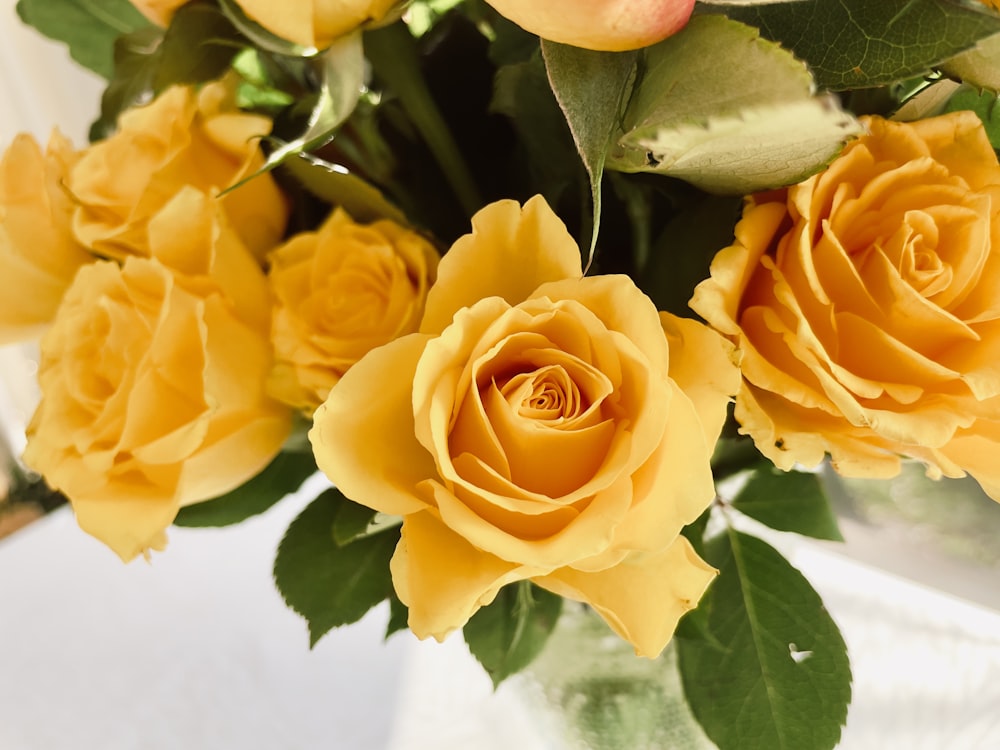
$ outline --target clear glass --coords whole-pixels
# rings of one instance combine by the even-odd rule
[[[533,718],[542,746],[556,750],[711,750],[716,746],[708,740],[692,715],[685,701],[677,667],[676,653],[672,644],[655,660],[636,657],[631,646],[614,634],[593,610],[573,602],[566,602],[564,612],[545,650],[527,670],[511,679],[525,710]]]

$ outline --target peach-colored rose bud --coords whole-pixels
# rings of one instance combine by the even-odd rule
[[[662,40],[682,29],[691,16],[695,0],[487,0],[498,12],[528,31],[549,40],[588,49],[608,51],[621,51],[641,48]]]

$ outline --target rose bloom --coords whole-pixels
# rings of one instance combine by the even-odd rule
[[[549,40],[592,50],[619,51],[636,49],[656,43],[675,33],[685,26],[692,13],[695,0],[486,0],[495,10],[527,31]]]
[[[73,226],[79,241],[99,254],[120,258],[129,254],[146,255],[147,222],[186,184],[213,195],[255,173],[265,163],[257,140],[271,131],[269,118],[240,112],[228,103],[228,86],[218,81],[197,91],[192,87],[171,87],[149,104],[123,113],[116,134],[90,147],[70,172],[68,187],[78,205]],[[278,243],[284,231],[288,210],[284,199],[270,174],[261,174],[219,200],[242,239],[260,259]]]
[[[344,373],[369,350],[417,330],[429,286],[433,282],[439,255],[430,243],[415,232],[386,219],[366,225],[356,223],[344,210],[336,209],[317,232],[300,233],[270,254],[269,281],[276,300],[272,326],[272,339],[277,362],[269,385],[272,395],[310,415]]]
[[[269,304],[266,280],[256,261],[218,211],[214,199],[186,187],[148,225],[150,258],[128,256],[122,264],[103,260],[81,267],[42,343],[39,377],[43,398],[29,426],[24,461],[69,498],[81,527],[110,546],[125,561],[165,546],[165,530],[182,506],[224,494],[259,473],[276,455],[290,431],[290,411],[265,395],[265,380],[272,363],[268,338]]]
[[[325,48],[334,40],[364,25],[383,20],[395,6],[399,5],[399,0],[286,0],[279,2],[272,0],[235,0],[247,17],[277,36],[306,47]]]
[[[25,134],[17,136],[0,160],[0,300],[0,344],[31,338],[38,335],[51,320],[65,291],[80,266],[91,261],[92,257],[74,238],[70,229],[72,204],[62,184],[65,174],[78,156],[70,143],[55,130],[44,153],[32,137]]]
[[[315,415],[310,436],[319,467],[351,499],[382,512],[403,517],[402,536],[390,565],[396,593],[409,608],[409,625],[418,637],[443,638],[493,600],[501,586],[526,579],[560,595],[589,603],[640,655],[655,656],[669,640],[680,616],[695,605],[715,573],[679,534],[715,497],[709,460],[738,379],[731,346],[701,323],[659,315],[651,301],[625,276],[582,277],[578,246],[542,198],[536,197],[522,207],[510,200],[491,204],[474,216],[472,233],[458,240],[440,262],[438,279],[429,294],[420,331],[373,350],[345,374]]]
[[[924,460],[931,476],[973,474],[990,494],[1000,499],[1000,464],[996,461],[1000,431],[1000,169],[978,117],[968,111],[912,123],[865,119],[869,134],[850,144],[826,171],[791,188],[749,198],[733,244],[716,255],[709,279],[698,286],[691,307],[743,349],[744,383],[736,403],[736,418],[766,456],[782,469],[819,463],[827,452],[841,474],[864,477],[889,477],[899,472],[899,454]]]

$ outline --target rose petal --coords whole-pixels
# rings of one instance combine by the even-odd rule
[[[901,463],[890,441],[880,439],[865,428],[846,425],[841,417],[815,409],[807,409],[766,390],[754,388],[745,383],[737,397],[734,415],[741,427],[740,432],[752,437],[758,450],[782,470],[789,471],[797,464],[807,467],[815,467],[823,461],[828,450],[836,470],[846,476],[891,478],[899,474]]]
[[[501,201],[488,205],[472,218],[473,232],[457,240],[442,260],[438,270],[438,281],[430,291],[420,331],[424,333],[440,333],[460,310],[488,297],[499,296],[513,306],[527,299],[537,287],[546,282],[582,276],[581,255],[578,247],[562,223],[541,196],[535,196],[521,207],[516,201]]]
[[[739,390],[741,378],[738,366],[739,353],[731,343],[706,326],[696,321],[660,312],[660,323],[669,345],[670,359],[669,376],[694,406],[708,445],[715,445],[727,416],[728,405]]]
[[[428,338],[421,334],[411,334],[372,351],[352,367],[331,391],[325,403],[316,411],[309,437],[319,467],[347,497],[385,513],[399,515],[419,512],[427,507],[415,491],[419,482],[437,474],[433,458],[415,438],[412,405],[412,381]]]
[[[114,492],[114,485],[109,485],[107,494],[75,500],[73,506],[77,521],[82,529],[108,545],[126,563],[141,554],[147,554],[149,550],[162,550],[166,544],[165,530],[176,516],[180,506],[175,500],[164,499],[155,488],[145,496],[141,485],[127,485],[128,492]]]
[[[655,305],[626,275],[601,275],[580,280],[574,279],[541,284],[530,297],[535,298],[548,298],[554,301],[571,300],[579,303],[590,313],[596,316],[609,330],[621,332],[644,353],[652,370],[661,374],[667,370],[669,362],[668,351]]]
[[[558,524],[547,524],[545,516],[514,513],[506,510],[501,503],[490,503],[488,492],[460,492],[461,498],[435,481],[431,486],[442,522],[478,548],[502,558],[539,568],[555,568],[592,557],[605,551],[613,539],[616,527],[628,512],[632,499],[632,482],[628,474],[617,478],[605,489],[598,492],[585,503],[577,503],[572,518],[567,521],[568,510],[564,504],[556,508]]]
[[[409,514],[403,524],[401,538],[390,564],[395,589],[401,601],[409,607],[408,625],[419,639],[431,637],[441,641],[452,631],[463,626],[478,609],[491,603],[502,586],[537,574],[537,570],[502,560],[478,549],[439,521],[431,511]]]
[[[710,460],[716,439],[706,440],[700,438],[706,431],[694,402],[673,382],[669,416],[665,434],[657,450],[632,477],[634,500],[628,514],[616,530],[614,543],[616,548],[631,550],[656,551],[671,542],[684,526],[694,521],[715,499],[715,489]],[[727,399],[721,403],[724,412]]]
[[[599,572],[581,572],[566,567],[546,576],[531,579],[537,584],[559,595],[590,604],[608,623],[615,632],[634,646],[637,655],[653,658],[659,655],[671,638],[682,615],[695,607],[705,590],[717,574],[716,570],[699,558],[685,537],[678,537],[673,543],[658,552],[633,556],[613,567]]]

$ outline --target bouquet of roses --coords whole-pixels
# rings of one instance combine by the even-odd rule
[[[890,478],[913,459],[933,478],[971,476],[1000,500],[1000,165],[1000,14],[990,0],[350,0],[333,4],[313,0],[19,0],[18,14],[108,81],[87,147],[53,133],[44,149],[27,135],[13,140],[0,163],[0,340],[41,338],[40,403],[29,427],[24,464],[70,501],[80,526],[127,561],[165,549],[170,525],[226,525],[264,511],[320,470],[331,483],[290,526],[276,556],[275,580],[288,604],[307,618],[312,642],[389,599],[390,627],[441,640],[458,630],[497,684],[540,653],[566,599],[585,603],[642,657],[657,657],[675,635],[683,690],[694,715],[718,748],[833,748],[850,702],[850,669],[840,633],[807,580],[740,519],[823,539],[841,538],[815,470],[824,461],[846,477]]]

